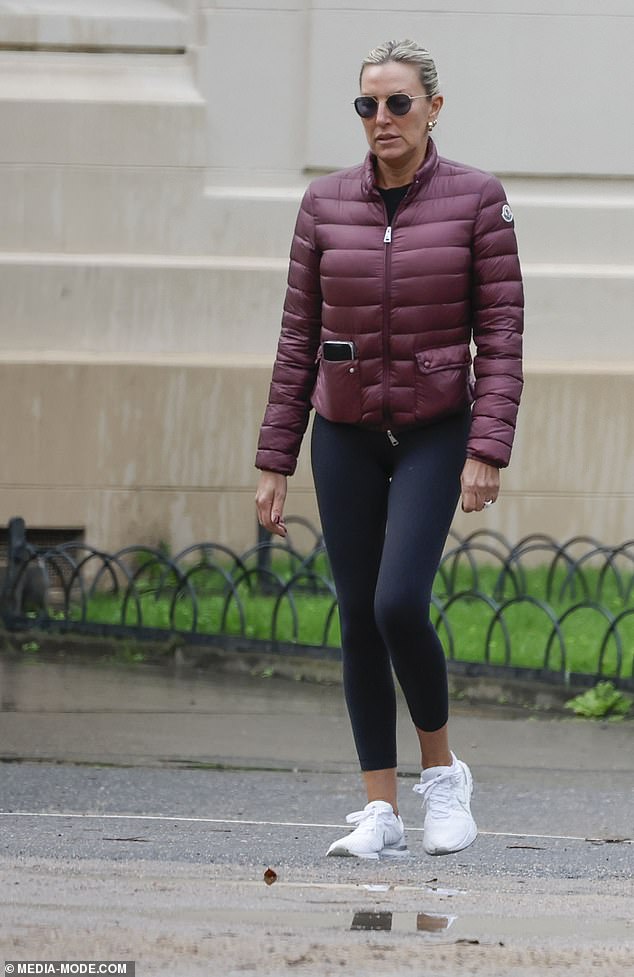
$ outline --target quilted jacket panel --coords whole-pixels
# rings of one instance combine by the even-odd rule
[[[268,404],[260,433],[256,467],[292,475],[311,407],[330,420],[394,432],[433,421],[466,408],[473,399],[468,455],[502,468],[509,462],[522,386],[523,291],[512,216],[500,181],[491,174],[439,157],[431,139],[427,155],[387,231],[385,206],[375,183],[373,158],[369,153],[362,165],[315,179],[306,190],[299,212],[291,248],[287,291]],[[321,355],[321,344],[327,340],[353,340],[358,355],[352,361],[328,362]],[[470,369],[472,341],[476,351],[473,364],[474,384]]]

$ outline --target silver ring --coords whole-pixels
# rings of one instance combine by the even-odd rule
[[[485,508],[493,504],[493,500],[485,500],[483,504]]]

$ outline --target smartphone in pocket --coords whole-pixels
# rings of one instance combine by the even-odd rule
[[[322,355],[324,360],[331,361],[342,361],[356,359],[357,353],[355,343],[351,341],[324,341],[322,345]]]

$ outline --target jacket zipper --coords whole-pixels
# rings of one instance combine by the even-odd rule
[[[396,217],[410,191],[408,191],[399,203],[390,223],[386,225],[383,241],[385,246],[384,263],[384,291],[383,314],[383,417],[384,423],[388,423],[389,377],[389,347],[390,333],[389,324],[391,305],[391,258],[392,232]],[[385,431],[391,445],[395,447],[400,443],[389,428]],[[385,214],[387,219],[387,208],[383,202]]]
[[[391,235],[392,227],[388,225],[384,234],[385,252],[385,287],[383,333],[383,414],[384,422],[388,420],[388,412],[387,408],[389,393],[389,324],[388,297],[390,293],[389,287],[391,267],[390,256]],[[396,447],[399,443],[392,431],[388,428],[386,432],[387,437],[392,447]]]
[[[391,225],[387,225],[383,241],[385,246],[384,257],[384,290],[383,313],[383,334],[382,338],[383,354],[383,388],[382,392],[383,402],[383,417],[384,423],[388,422],[389,380],[389,324],[391,300],[390,290],[391,280]]]

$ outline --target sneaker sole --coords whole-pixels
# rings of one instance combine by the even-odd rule
[[[470,831],[458,845],[450,848],[437,848],[430,850],[423,845],[426,854],[433,856],[444,855],[461,851],[473,844],[477,837],[477,827],[474,830]]]
[[[338,848],[329,849],[327,853],[327,857],[333,856],[340,857],[351,857],[366,860],[377,860],[380,858],[401,858],[408,857],[410,853],[406,847],[398,848],[385,848],[377,853],[366,853],[362,854],[351,851],[343,847],[336,847]]]

